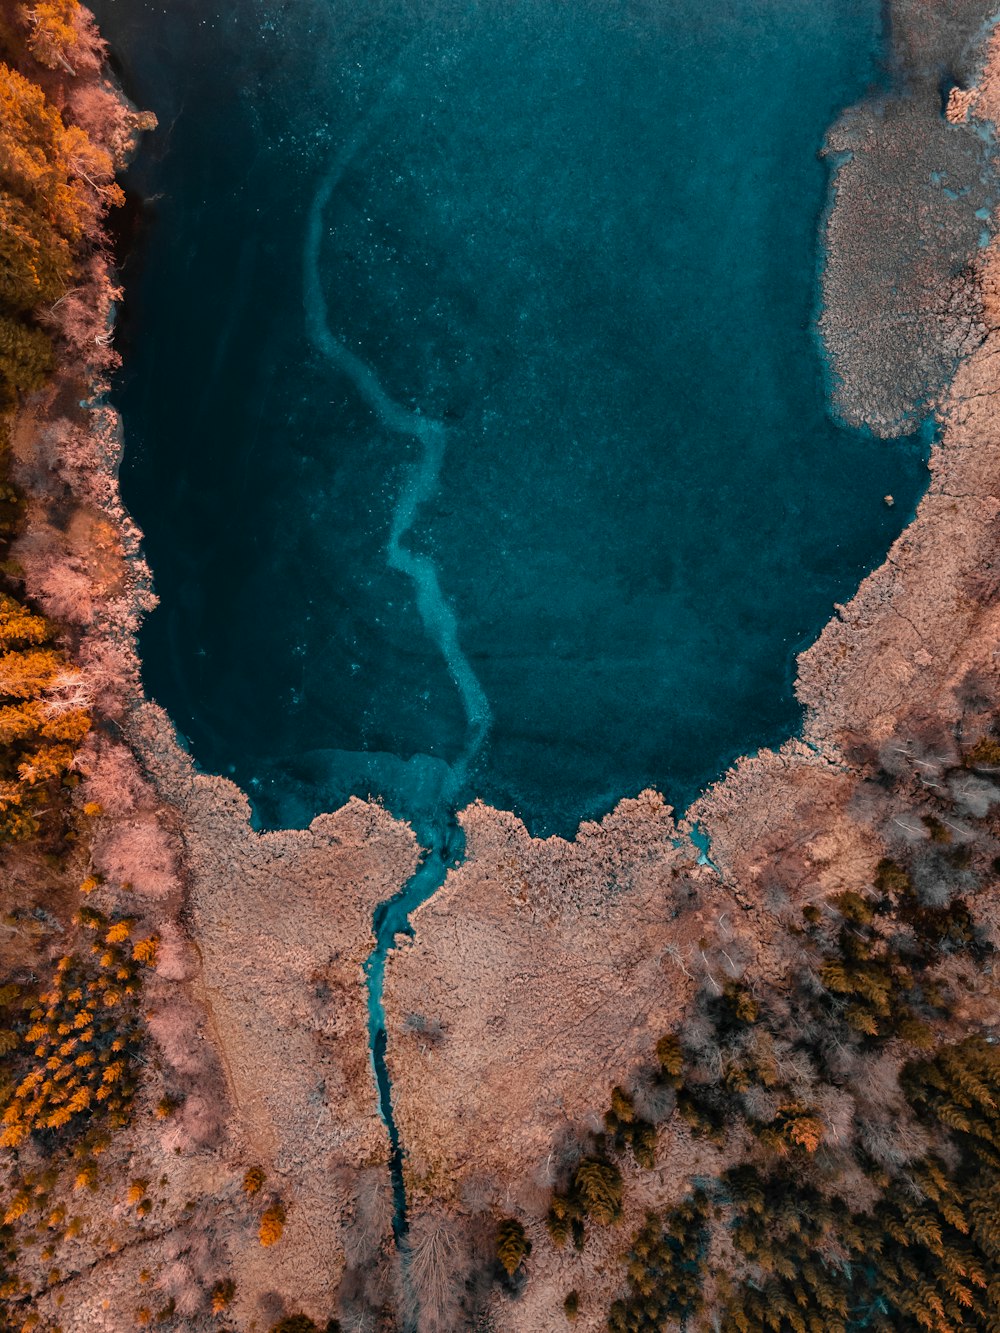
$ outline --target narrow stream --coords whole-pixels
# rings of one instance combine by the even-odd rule
[[[404,1243],[407,1231],[406,1195],[403,1174],[403,1151],[393,1111],[391,1083],[386,1060],[387,1042],[383,1001],[383,987],[387,956],[399,935],[413,935],[408,916],[414,909],[427,900],[441,887],[450,868],[460,860],[464,847],[464,837],[452,815],[442,830],[441,843],[430,848],[418,869],[400,893],[380,904],[376,909],[373,920],[376,946],[365,964],[368,987],[369,1039],[378,1091],[380,1112],[387,1128],[391,1147],[390,1163],[394,1200],[393,1228],[397,1244]]]
[[[420,832],[431,844],[418,868],[400,892],[379,905],[372,916],[376,945],[365,965],[368,987],[369,1040],[381,1114],[390,1139],[390,1166],[394,1199],[393,1229],[397,1245],[404,1246],[407,1226],[402,1144],[393,1111],[391,1082],[386,1059],[387,1038],[383,998],[386,958],[400,935],[412,935],[409,914],[434,894],[464,852],[464,837],[456,819],[456,806],[471,767],[487,739],[492,722],[490,706],[479,679],[460,644],[457,619],[442,590],[435,563],[430,556],[411,550],[404,542],[422,505],[433,498],[438,489],[448,437],[444,424],[405,407],[390,398],[374,371],[330,333],[320,271],[325,209],[369,126],[365,123],[338,154],[315,194],[310,211],[304,250],[304,302],[310,339],[339,373],[346,377],[386,431],[412,436],[421,447],[417,460],[408,466],[392,512],[386,555],[387,566],[412,580],[419,616],[429,639],[438,649],[459,692],[467,723],[466,743],[443,783],[437,807]]]

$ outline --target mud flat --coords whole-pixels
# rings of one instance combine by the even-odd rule
[[[332,1308],[348,1267],[376,1270],[389,1256],[392,1212],[386,1129],[380,1118],[370,1054],[364,964],[374,945],[372,922],[375,907],[411,875],[419,853],[412,832],[377,806],[353,801],[334,814],[317,817],[307,830],[260,834],[251,830],[249,802],[233,783],[196,774],[176,746],[166,718],[151,708],[136,721],[135,741],[182,832],[187,901],[198,964],[189,981],[206,1018],[205,1035],[221,1054],[230,1109],[225,1129],[238,1160],[260,1166],[288,1206],[284,1234],[278,1246],[264,1250],[253,1236],[233,1259],[240,1299],[234,1313],[251,1328],[260,1297],[269,1292],[316,1313]]]
[[[464,1177],[487,1179],[500,1193],[537,1170],[536,1189],[543,1186],[546,1159],[558,1129],[585,1119],[593,1107],[595,1070],[614,1082],[643,1054],[648,1055],[673,1014],[679,1013],[694,982],[684,967],[685,951],[703,931],[698,911],[685,917],[686,932],[670,928],[679,905],[696,896],[698,879],[710,890],[704,911],[723,911],[728,896],[674,847],[676,828],[669,808],[653,791],[623,803],[600,824],[584,825],[576,840],[532,840],[517,817],[475,803],[460,817],[468,844],[464,862],[411,918],[417,939],[391,953],[387,965],[388,1056],[410,1188],[417,1195],[458,1196]]]

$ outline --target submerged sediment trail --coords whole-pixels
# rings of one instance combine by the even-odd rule
[[[391,1143],[390,1165],[395,1202],[394,1231],[398,1245],[404,1244],[407,1230],[403,1154],[392,1105],[392,1092],[387,1063],[383,988],[387,956],[399,934],[412,934],[408,915],[435,893],[464,849],[464,840],[456,819],[456,806],[470,769],[488,737],[493,718],[485,691],[461,645],[457,618],[442,589],[433,557],[411,549],[405,542],[420,509],[438,490],[447,443],[446,425],[392,399],[375,370],[331,333],[320,268],[325,210],[371,124],[365,122],[339,152],[316,191],[309,213],[304,253],[304,299],[307,328],[314,345],[351,384],[384,430],[416,440],[420,454],[404,470],[402,485],[393,508],[386,551],[386,565],[412,581],[419,616],[428,637],[441,654],[461,698],[467,726],[465,745],[448,770],[435,812],[424,831],[432,842],[417,870],[399,893],[377,906],[372,920],[376,944],[366,963],[369,998],[369,1038],[381,1112]]]

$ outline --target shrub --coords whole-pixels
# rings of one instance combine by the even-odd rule
[[[408,1235],[409,1260],[408,1265],[409,1288],[407,1304],[404,1310],[404,1323],[419,1316],[420,1333],[447,1333],[464,1326],[462,1303],[466,1293],[470,1266],[468,1239],[455,1219],[441,1209],[422,1210],[412,1218]]]
[[[972,768],[980,767],[987,768],[1000,767],[1000,741],[992,737],[984,737],[969,749],[964,758],[965,765]]]
[[[222,1279],[214,1284],[210,1297],[212,1314],[221,1314],[228,1308],[234,1298],[236,1289],[233,1279]]]

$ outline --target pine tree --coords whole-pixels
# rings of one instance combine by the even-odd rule
[[[77,747],[91,726],[90,712],[76,698],[77,673],[69,667],[64,654],[51,645],[54,628],[9,596],[0,594],[0,843],[32,836],[37,831],[37,812],[57,798],[61,782],[71,766]]]
[[[583,1159],[576,1168],[573,1179],[573,1188],[584,1214],[600,1224],[611,1224],[617,1222],[622,1215],[623,1181],[619,1168],[607,1158],[592,1156]]]
[[[498,1225],[496,1241],[496,1252],[499,1260],[509,1277],[513,1277],[525,1258],[530,1254],[531,1244],[526,1235],[524,1227],[516,1218],[504,1218]]]

